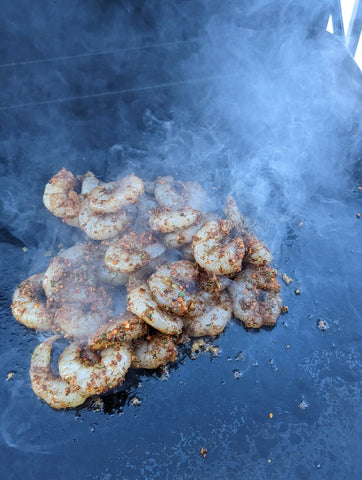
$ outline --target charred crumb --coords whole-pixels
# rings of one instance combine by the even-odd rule
[[[328,323],[327,321],[322,319],[318,319],[317,322],[317,327],[322,331],[326,331],[329,327]]]

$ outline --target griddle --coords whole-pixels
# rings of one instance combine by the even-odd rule
[[[0,475],[2,479],[173,479],[361,479],[361,460],[361,221],[356,215],[361,209],[361,73],[340,41],[324,31],[322,9],[327,3],[295,2],[283,9],[274,2],[256,2],[252,8],[244,2],[190,2],[64,1],[27,3],[21,0],[2,4],[0,113],[1,119],[1,238],[0,275],[1,360]],[[51,216],[42,205],[44,183],[64,166],[78,175],[90,170],[105,181],[132,172],[151,179],[163,174],[200,181],[213,197],[215,210],[221,210],[227,193],[233,193],[253,229],[273,251],[275,268],[294,279],[290,286],[282,282],[283,303],[290,308],[273,329],[247,330],[235,320],[212,343],[219,348],[217,355],[203,352],[194,360],[184,347],[178,362],[170,366],[169,373],[136,371],[129,374],[122,388],[75,409],[55,412],[32,393],[29,376],[30,354],[45,336],[27,329],[12,318],[9,304],[17,283],[48,266],[50,254],[83,239],[80,233]],[[208,449],[206,459],[200,454],[202,448]],[[321,331],[321,319],[328,328]]]

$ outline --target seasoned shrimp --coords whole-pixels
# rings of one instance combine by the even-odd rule
[[[167,176],[165,177],[159,177],[156,181],[154,187],[154,194],[157,201],[161,207],[172,209],[180,209],[188,206],[197,209],[202,208],[206,201],[207,196],[205,190],[196,182],[185,182],[175,181],[172,176]]]
[[[88,171],[82,178],[81,194],[84,198],[85,197],[90,194],[92,190],[100,184],[100,182],[95,176],[92,172]]]
[[[108,269],[104,262],[104,256],[107,249],[113,240],[101,242],[97,247],[94,258],[94,262],[96,274],[97,278],[99,282],[114,285],[126,285],[129,278],[129,274],[127,273],[112,271]]]
[[[230,221],[224,220],[214,220],[205,224],[194,236],[192,246],[195,259],[198,264],[207,271],[217,274],[231,274],[240,271],[242,267],[242,262],[245,250],[244,243],[241,237],[230,239],[229,234],[234,226]]]
[[[54,328],[68,338],[72,338],[82,343],[87,343],[88,339],[107,321],[111,314],[110,303],[110,299],[105,292],[103,287],[99,287],[88,299],[87,303],[70,303],[72,299],[69,299],[69,303],[65,303],[56,310],[54,317]]]
[[[194,297],[193,308],[189,313],[189,317],[185,318],[186,330],[187,334],[198,337],[201,336],[210,335],[214,336],[220,334],[224,329],[232,315],[232,305],[228,291],[223,291],[215,295],[202,290]]]
[[[149,222],[151,229],[157,231],[164,233],[174,232],[174,231],[186,228],[195,223],[200,222],[201,216],[201,212],[190,207],[186,207],[179,210],[167,210],[155,209],[152,213]]]
[[[244,323],[246,327],[259,328],[264,325],[271,326],[275,324],[280,313],[282,301],[280,293],[280,285],[276,279],[277,271],[269,267],[248,267],[247,269],[239,273],[235,278],[229,290],[232,298],[234,315]]]
[[[83,404],[90,394],[81,392],[77,386],[72,386],[66,381],[56,376],[52,371],[50,365],[52,346],[55,340],[60,337],[54,336],[49,338],[36,347],[31,359],[30,375],[32,388],[35,394],[44,400],[47,404],[56,409],[73,408]]]
[[[91,239],[98,240],[102,240],[112,238],[124,232],[130,225],[132,218],[128,212],[121,210],[115,213],[103,214],[96,213],[92,211],[89,205],[88,200],[84,200],[81,205],[79,213],[79,223],[80,227]],[[93,193],[94,189],[90,192]]]
[[[144,192],[144,185],[142,180],[133,174],[132,174],[118,181],[102,184],[94,188],[89,194],[89,205],[91,210],[96,213],[104,214],[115,213],[130,204],[135,203]]]
[[[117,345],[131,342],[131,341],[144,336],[148,333],[148,325],[141,319],[129,312],[125,312],[115,317],[111,318],[109,322],[99,328],[89,340],[88,343],[89,347],[93,350],[98,350]]]
[[[170,248],[178,248],[188,243],[192,242],[193,236],[198,232],[205,222],[201,221],[193,224],[187,228],[181,229],[165,234],[163,238],[164,243]]]
[[[133,272],[144,266],[152,260],[164,253],[166,249],[152,234],[147,232],[143,233],[137,233],[131,232],[130,234],[124,236],[110,245],[106,251],[104,261],[109,270],[127,273]]]
[[[250,264],[261,266],[270,264],[272,261],[272,254],[263,242],[253,235],[249,230],[242,215],[241,214],[233,197],[229,196],[227,198],[225,212],[228,218],[233,224],[236,230],[242,237],[244,241],[246,249],[243,261]]]
[[[78,185],[78,182],[72,173],[64,168],[57,174],[53,176],[46,186],[43,197],[43,202],[46,208],[54,215],[63,219],[67,223],[73,226],[79,226],[78,221],[78,216],[81,203],[81,199],[75,189]]]
[[[44,291],[42,285],[43,274],[36,274],[21,283],[15,290],[11,306],[12,312],[17,321],[23,324],[29,328],[33,328],[42,331],[48,331],[52,330],[52,322],[54,314],[51,310],[47,308],[44,301],[45,297]]]
[[[65,349],[59,359],[58,365],[60,377],[74,387],[78,387],[80,392],[87,396],[103,393],[121,384],[131,364],[131,355],[129,349],[122,346],[110,347],[100,351],[99,355],[84,348],[80,347],[77,343],[73,342]]]
[[[156,335],[149,336],[144,339],[136,340],[134,344],[131,367],[136,368],[155,369],[170,362],[176,361],[178,354],[176,345],[172,336],[161,334],[154,334]]]
[[[162,311],[157,302],[153,300],[152,295],[147,284],[142,284],[142,285],[134,289],[129,293],[127,298],[128,310],[159,331],[171,335],[180,334],[182,329],[183,324],[181,319],[175,315]]]
[[[50,303],[55,304],[63,303],[64,301],[79,302],[87,302],[95,289],[97,282],[94,267],[90,263],[93,257],[93,253],[95,248],[92,244],[84,243],[75,246],[65,250],[52,259],[48,268],[44,274],[42,283],[46,295]]]
[[[195,294],[198,289],[198,283],[199,271],[196,265],[186,260],[182,260],[169,264],[163,265],[153,274],[148,278],[148,284],[153,297],[160,306],[178,315],[185,315],[189,312],[190,305],[192,305]]]

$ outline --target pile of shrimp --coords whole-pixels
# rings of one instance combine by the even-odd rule
[[[145,181],[132,174],[114,182],[102,183],[91,171],[77,178],[64,168],[46,184],[43,200],[46,209],[73,227],[80,228],[85,234],[84,241],[62,251],[52,259],[46,271],[32,276],[18,285],[13,296],[12,311],[15,318],[27,327],[45,333],[48,338],[36,347],[31,359],[30,373],[32,388],[38,396],[55,409],[72,408],[82,404],[91,396],[102,394],[122,384],[129,368],[155,369],[178,359],[178,345],[188,343],[193,337],[216,336],[222,332],[233,315],[249,328],[275,325],[282,305],[276,270],[270,266],[272,259],[270,251],[248,228],[233,198],[227,198],[224,212],[220,215],[206,211],[210,202],[205,190],[197,183],[176,181],[172,176],[160,177],[153,181]],[[51,369],[51,356],[54,342],[66,339],[67,344],[58,360],[58,372]]]

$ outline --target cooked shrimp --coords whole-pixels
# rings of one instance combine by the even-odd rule
[[[42,285],[43,274],[36,274],[21,283],[16,289],[14,293],[11,306],[12,312],[17,321],[23,324],[29,328],[33,328],[42,331],[51,331],[52,329],[53,312],[47,308],[44,301],[45,297],[44,291]]]
[[[214,220],[205,224],[194,236],[192,246],[195,259],[198,264],[207,271],[217,274],[229,274],[237,272],[241,270],[245,250],[244,243],[241,237],[230,239],[229,234],[234,226],[230,221],[224,220]]]
[[[98,281],[102,284],[104,283],[114,285],[124,285],[128,282],[129,274],[121,272],[112,271],[108,269],[104,262],[104,256],[106,251],[110,244],[111,244],[112,240],[101,242],[95,252],[94,259],[93,259],[95,267],[96,274]]]
[[[157,268],[165,263],[165,255],[160,255],[162,256],[157,257],[153,260],[152,260],[147,264],[143,267],[136,271],[129,274],[129,278],[127,284],[127,291],[130,291],[140,286],[147,281],[148,277],[155,272]]]
[[[249,234],[244,236],[246,251],[244,258],[244,262],[254,265],[259,266],[269,265],[273,259],[272,255],[270,251],[262,241],[251,234]]]
[[[149,336],[144,339],[135,341],[134,344],[131,367],[135,368],[154,369],[172,362],[176,361],[178,354],[176,345],[172,336],[161,334],[154,334],[156,335]]]
[[[30,375],[32,388],[35,394],[41,398],[54,409],[61,409],[79,406],[85,402],[89,395],[88,393],[80,392],[78,386],[70,386],[68,382],[56,376],[52,371],[50,365],[52,346],[55,340],[60,337],[54,336],[49,338],[36,347],[31,359]]]
[[[100,180],[98,180],[92,172],[88,171],[82,178],[81,195],[84,197],[90,194],[92,190],[100,184]]]
[[[103,393],[119,385],[123,380],[131,364],[131,355],[129,349],[122,346],[110,347],[100,351],[99,356],[73,342],[64,351],[60,357],[58,365],[60,377],[74,387],[79,387],[79,391],[88,396]]]
[[[110,300],[107,296],[103,288],[99,287],[88,299],[88,303],[71,303],[71,297],[69,303],[65,303],[56,310],[54,317],[54,329],[62,333],[65,337],[74,339],[82,343],[87,343],[89,338],[104,324],[111,315],[110,304]]]
[[[182,260],[169,264],[163,265],[153,274],[148,278],[148,284],[154,300],[162,307],[176,314],[181,315],[187,314],[191,304],[193,303],[194,296],[198,289],[198,283],[199,271],[196,265],[186,260]]]
[[[74,226],[78,226],[78,217],[81,201],[81,199],[75,189],[79,183],[72,173],[64,168],[62,170],[57,174],[53,176],[46,186],[43,197],[43,202],[46,208],[54,215],[63,219],[67,223]]]
[[[114,237],[127,230],[132,220],[130,215],[126,211],[120,210],[115,213],[103,214],[99,214],[92,211],[87,200],[84,200],[81,205],[79,213],[79,223],[80,227],[91,239],[98,240],[102,240]],[[90,192],[93,193],[94,189]]]
[[[201,185],[196,182],[185,182],[175,181],[172,176],[167,176],[165,177],[159,177],[156,181],[154,187],[154,194],[157,201],[161,207],[171,209],[180,209],[188,206],[197,209],[201,208],[205,203],[207,195]]]
[[[244,241],[246,249],[243,262],[261,266],[270,264],[272,261],[272,254],[262,241],[250,232],[244,219],[240,212],[234,199],[230,196],[227,197],[225,212],[228,218],[233,224],[236,230],[242,237]]]
[[[180,334],[182,329],[182,320],[175,315],[162,311],[157,302],[153,300],[152,295],[147,284],[142,284],[141,286],[134,289],[129,293],[127,298],[128,310],[156,329],[164,333],[171,335],[176,334]]]
[[[131,342],[131,341],[144,336],[148,333],[148,325],[141,319],[129,312],[125,312],[115,317],[111,318],[109,322],[99,328],[89,340],[88,343],[89,347],[93,350],[98,350],[117,345]]]
[[[159,231],[163,233],[167,233],[186,228],[195,223],[199,222],[201,218],[201,212],[192,208],[186,207],[180,210],[165,210],[157,209],[153,210],[152,214],[149,221],[150,226],[152,230]]]
[[[160,243],[156,239],[152,234],[147,232],[143,233],[136,233],[132,232],[111,244],[106,251],[104,259],[105,264],[110,270],[128,273],[135,271],[144,266],[152,260],[165,252],[166,248]]]
[[[194,236],[200,229],[205,222],[201,221],[193,224],[187,228],[181,229],[165,234],[163,238],[164,243],[170,248],[178,248],[182,246],[191,242]]]
[[[213,295],[205,291],[200,291],[194,298],[193,308],[189,313],[189,317],[185,318],[186,329],[186,333],[192,336],[201,336],[210,335],[214,336],[220,334],[224,329],[226,325],[231,318],[232,314],[232,305],[228,291],[223,291],[216,295]]]
[[[246,327],[259,328],[264,325],[271,326],[275,324],[280,313],[282,301],[280,293],[280,285],[276,279],[277,274],[276,270],[268,267],[248,267],[247,269],[239,273],[235,278],[229,290],[232,298],[234,315],[244,323]]]
[[[103,214],[116,213],[124,207],[130,204],[135,203],[144,192],[144,185],[142,180],[133,174],[132,174],[118,181],[102,184],[94,188],[88,195],[90,209],[94,212]]]
[[[67,250],[53,258],[48,268],[44,274],[42,283],[45,293],[48,298],[49,303],[54,304],[60,304],[64,301],[70,301],[74,303],[78,302],[80,303],[88,301],[97,284],[97,279],[95,274],[94,267],[90,265],[82,253],[72,258],[71,254],[78,250],[83,252],[82,247],[78,245]]]

